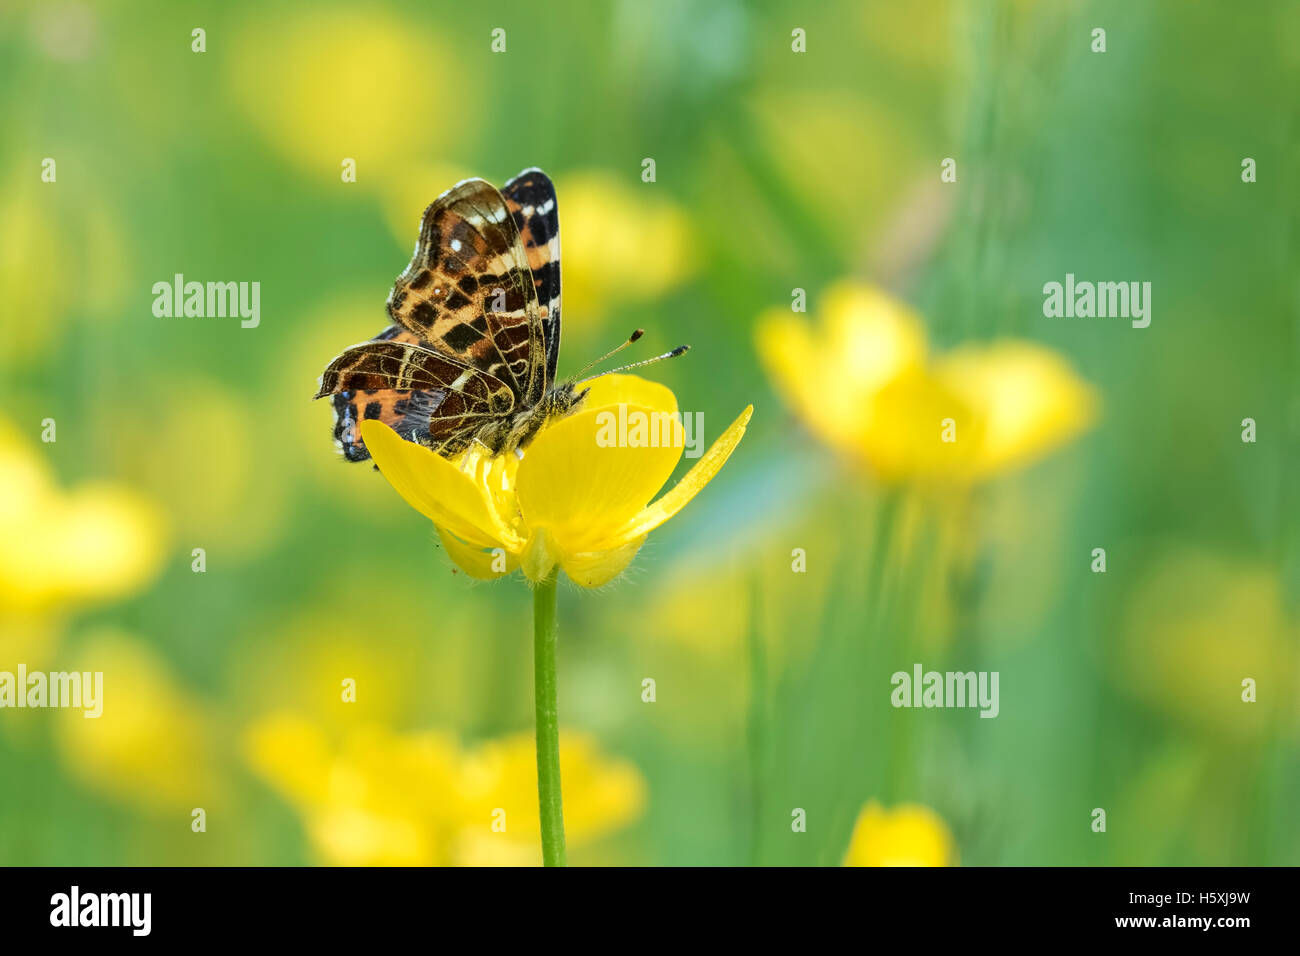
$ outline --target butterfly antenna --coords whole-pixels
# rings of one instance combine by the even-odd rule
[[[676,357],[689,351],[690,345],[682,345],[660,355],[647,359],[615,368],[601,374],[612,374],[626,371],[655,363],[664,360]],[[591,376],[586,379],[581,379],[577,384],[599,376]]]
[[[644,333],[644,329],[636,329],[627,340],[604,355],[597,359],[589,363],[581,370],[576,374],[580,376],[592,368],[602,363],[641,338]]]

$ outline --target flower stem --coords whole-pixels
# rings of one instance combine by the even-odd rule
[[[553,570],[548,577],[534,587],[534,656],[537,771],[543,860],[545,866],[566,866],[566,855],[561,792],[556,671],[556,648],[557,640],[556,609],[557,571]]]

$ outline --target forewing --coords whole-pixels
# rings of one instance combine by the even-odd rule
[[[530,168],[522,172],[506,184],[502,191],[508,209],[522,238],[538,301],[543,334],[546,362],[546,388],[550,388],[555,381],[561,333],[561,298],[560,241],[556,193],[551,180],[540,169]]]
[[[429,347],[506,383],[522,407],[534,406],[545,390],[545,349],[535,285],[519,230],[499,190],[482,179],[471,179],[458,184],[431,204],[422,217],[420,235],[410,264],[397,280],[387,303],[391,319],[427,342]]]

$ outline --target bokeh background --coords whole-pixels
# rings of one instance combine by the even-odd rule
[[[380,330],[390,283],[407,262],[421,209],[457,179],[478,174],[498,183],[534,164],[556,179],[564,246],[564,375],[643,326],[645,355],[688,341],[691,354],[647,371],[703,416],[709,441],[752,401],[751,430],[720,476],[677,518],[654,534],[627,576],[601,591],[561,590],[560,694],[571,861],[614,864],[840,864],[863,806],[868,861],[892,855],[966,864],[1294,864],[1300,862],[1297,653],[1300,582],[1296,92],[1300,29],[1295,4],[861,2],[102,3],[0,3],[0,362],[7,386],[0,414],[0,668],[104,670],[105,713],[0,710],[0,863],[17,864],[536,863],[529,592],[519,579],[481,584],[454,573],[431,528],[374,471],[338,461],[315,379],[335,352]],[[1047,377],[1010,400],[1021,412],[1059,398],[1066,410],[1022,437],[1026,454],[970,475],[880,466],[880,455],[937,434],[928,383],[892,396],[866,438],[816,422],[808,382],[852,411],[856,355],[780,363],[763,331],[782,312],[831,345],[834,322],[858,323],[869,345],[904,302],[936,357],[1013,337],[1054,358]],[[1001,712],[891,709],[889,675],[918,661],[930,669],[999,671]],[[1153,323],[1043,318],[1041,287],[1065,277],[1153,282]],[[191,279],[261,282],[261,321],[155,318],[151,287],[179,272]],[[863,300],[827,317],[835,288]],[[940,182],[943,158],[957,159],[957,182]],[[1242,158],[1257,160],[1258,182],[1242,183]],[[794,288],[806,290],[808,314],[790,312]],[[1107,52],[1091,52],[1093,28],[1107,29]],[[341,182],[342,159],[356,159],[357,183]],[[1258,702],[1240,700],[1245,677],[1258,681]]]

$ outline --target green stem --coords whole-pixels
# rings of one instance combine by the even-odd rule
[[[557,627],[556,622],[557,571],[553,570],[549,576],[534,588],[534,656],[537,771],[543,860],[545,866],[565,866],[566,858],[560,775],[556,664]]]

